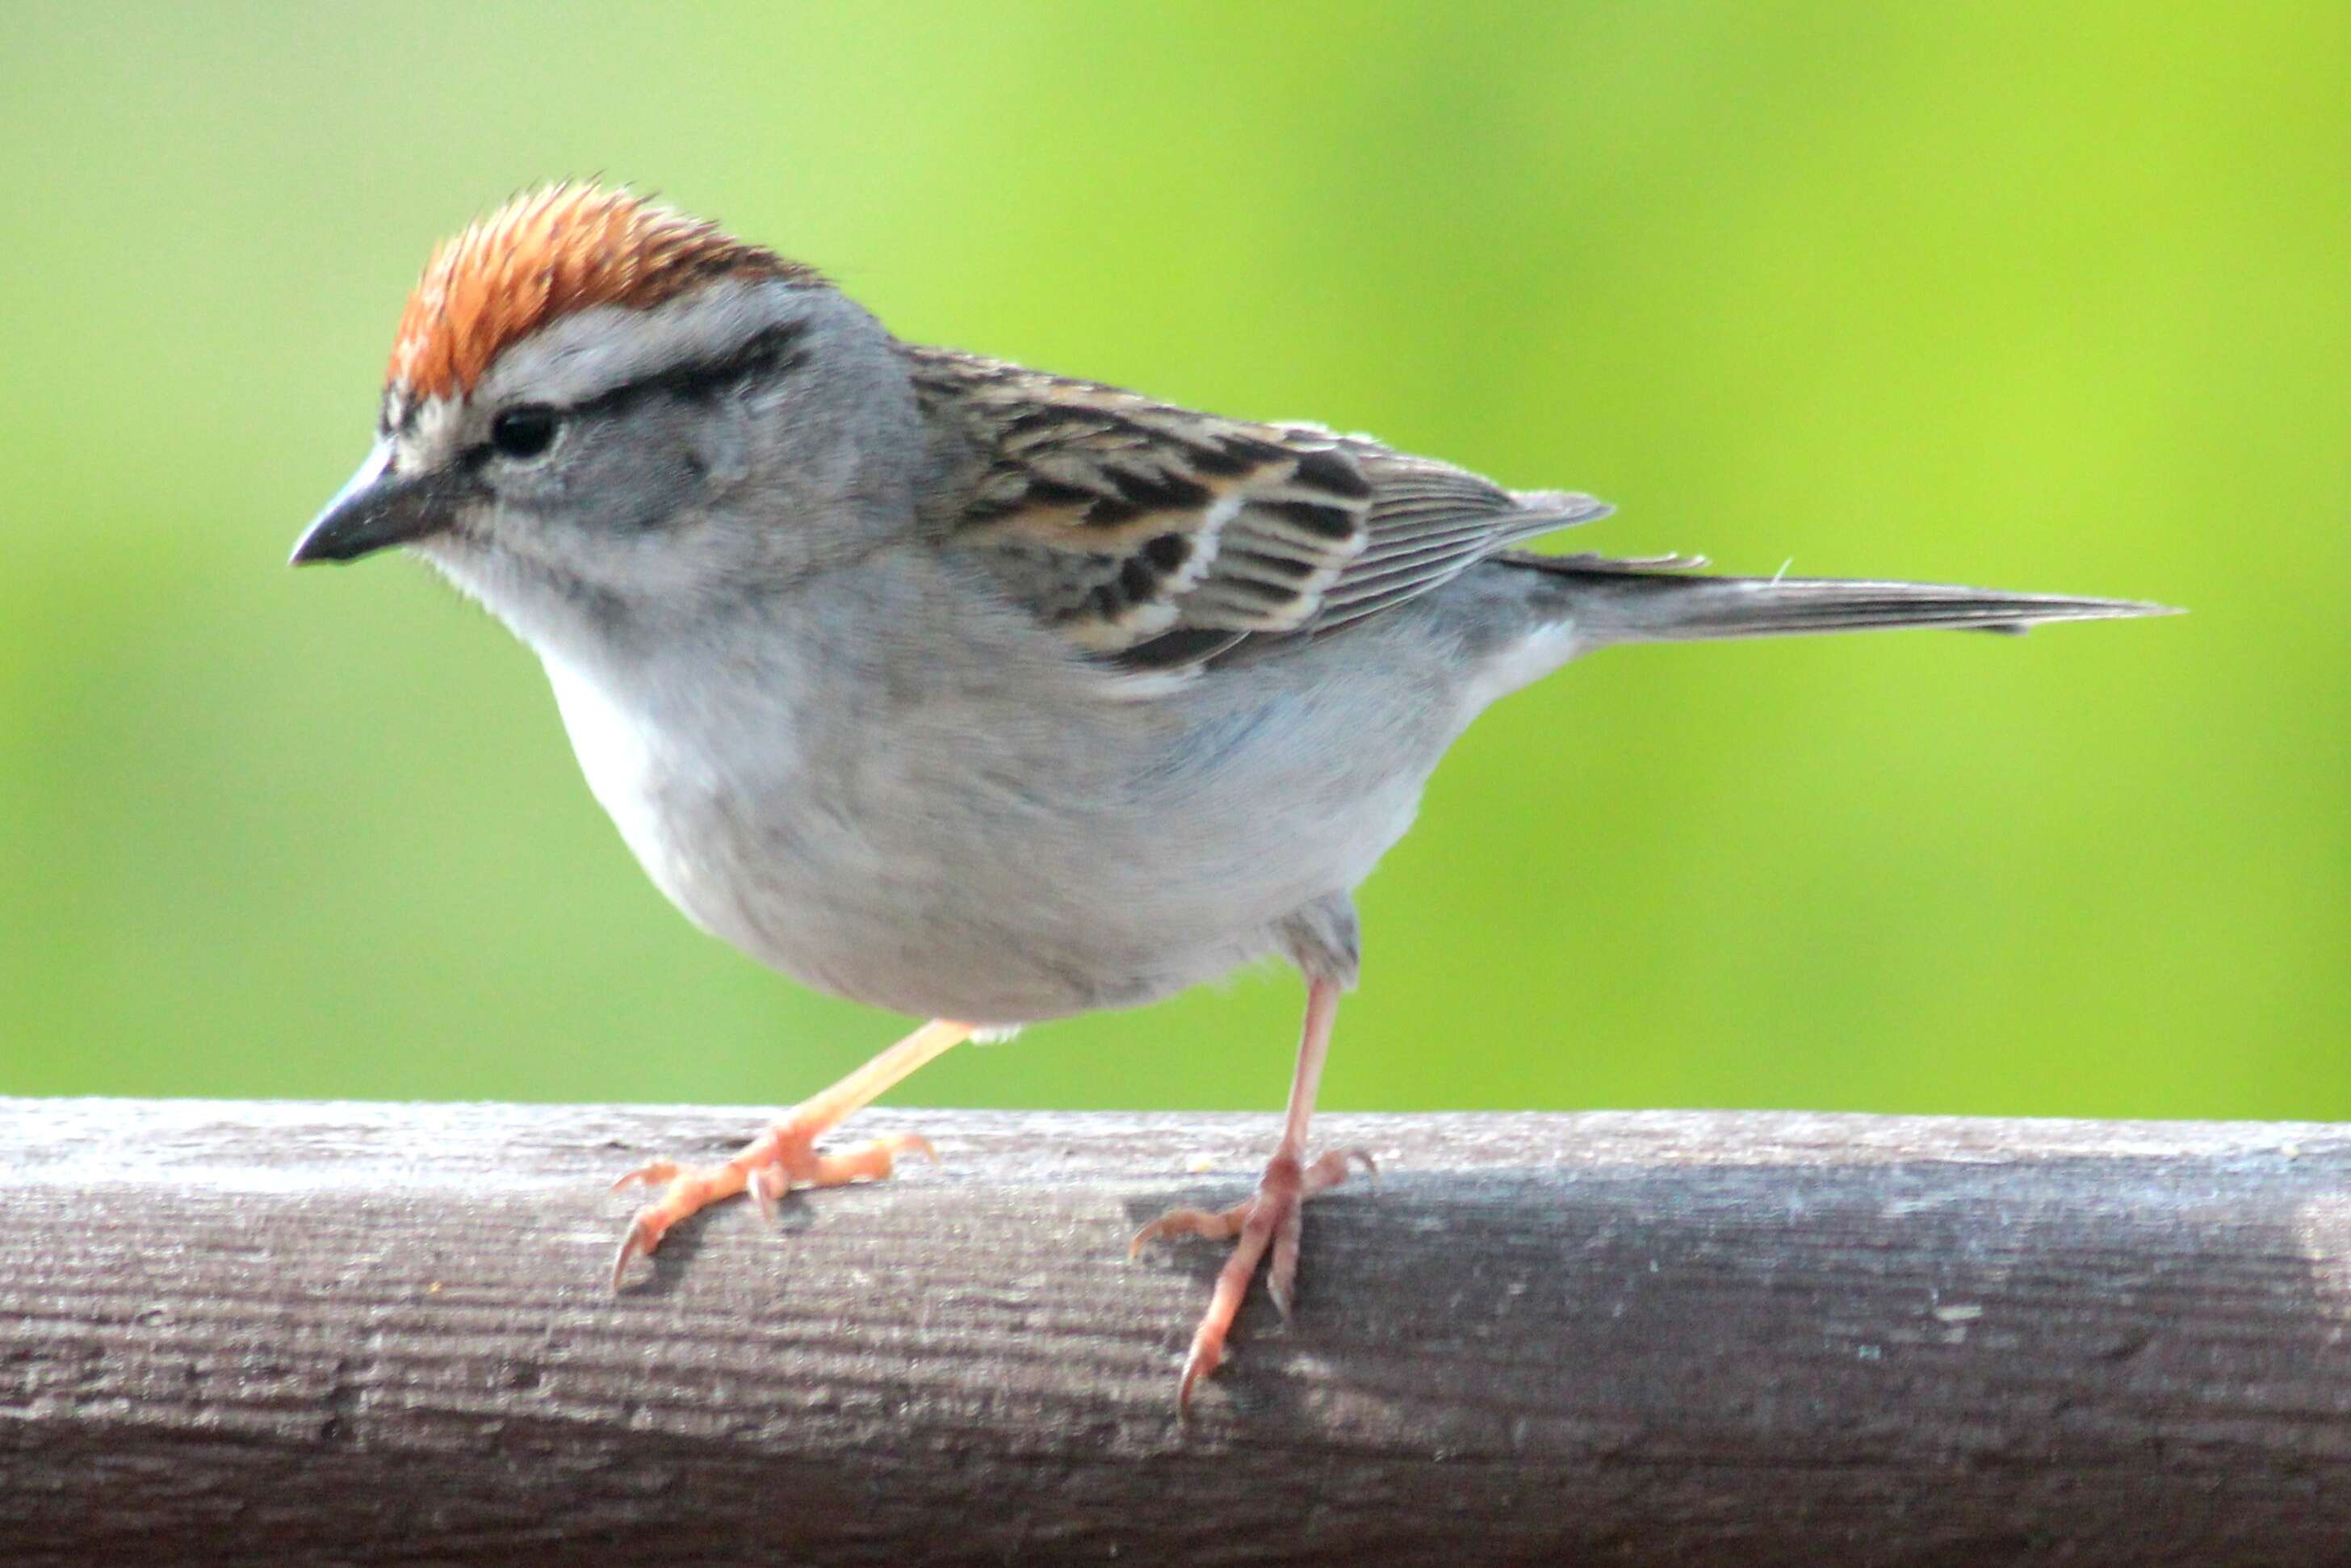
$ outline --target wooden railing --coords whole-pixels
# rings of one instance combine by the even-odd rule
[[[603,1180],[649,1154],[721,1154],[758,1124],[741,1109],[0,1100],[0,1559],[12,1563],[2325,1563],[2351,1552],[2351,1127],[1710,1114],[1324,1116],[1322,1142],[1370,1145],[1385,1175],[1314,1201],[1294,1322],[1252,1299],[1226,1364],[1180,1424],[1171,1403],[1178,1356],[1221,1254],[1202,1243],[1126,1259],[1128,1233],[1171,1202],[1230,1202],[1252,1185],[1272,1118],[874,1112],[858,1124],[931,1133],[946,1164],[790,1204],[779,1233],[738,1202],[682,1228],[618,1297],[604,1274],[627,1205]]]

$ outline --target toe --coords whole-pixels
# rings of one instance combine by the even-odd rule
[[[1300,1184],[1301,1194],[1310,1196],[1340,1185],[1347,1179],[1351,1163],[1360,1164],[1374,1185],[1378,1178],[1378,1166],[1368,1150],[1357,1147],[1326,1152],[1303,1169]]]
[[[897,1134],[872,1140],[835,1153],[806,1155],[805,1179],[814,1186],[832,1186],[888,1178],[893,1172],[898,1155],[912,1152],[923,1153],[935,1164],[936,1156],[928,1141],[914,1134]]]
[[[637,1185],[654,1186],[668,1182],[679,1175],[682,1168],[675,1162],[664,1159],[653,1159],[623,1173],[613,1180],[609,1190],[617,1191]]]
[[[1249,1205],[1244,1204],[1219,1214],[1196,1208],[1179,1208],[1167,1211],[1141,1228],[1130,1240],[1130,1259],[1139,1255],[1144,1245],[1171,1236],[1190,1235],[1213,1239],[1229,1239],[1240,1233]]]

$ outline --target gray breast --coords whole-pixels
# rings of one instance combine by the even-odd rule
[[[1063,655],[1025,665],[1019,647],[956,670],[929,660],[795,659],[789,680],[757,674],[737,685],[699,684],[690,704],[615,693],[611,681],[549,660],[549,674],[588,780],[656,884],[696,923],[770,966],[830,993],[912,1014],[1013,1023],[1157,999],[1293,945],[1284,923],[1356,885],[1409,825],[1426,776],[1462,720],[1424,640],[1350,636],[1133,702],[1074,684]]]

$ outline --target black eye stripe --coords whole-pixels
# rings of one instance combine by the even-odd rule
[[[645,396],[662,393],[705,400],[737,383],[786,373],[806,362],[807,350],[798,343],[810,327],[806,320],[781,323],[764,329],[737,349],[719,358],[671,366],[573,404],[572,413],[614,412]]]
[[[520,405],[499,414],[493,423],[492,438],[468,448],[459,460],[469,467],[479,467],[505,449],[497,444],[498,423],[520,413],[544,413],[556,423],[578,415],[617,413],[647,396],[666,394],[704,402],[737,384],[784,375],[806,363],[810,350],[799,342],[810,328],[807,320],[779,323],[762,330],[736,350],[719,358],[670,366],[564,407],[543,404]]]

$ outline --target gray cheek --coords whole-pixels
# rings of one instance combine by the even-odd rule
[[[751,472],[751,446],[747,418],[738,402],[725,399],[668,402],[639,409],[624,421],[580,431],[582,460],[572,465],[567,480],[567,500],[585,528],[632,536],[657,529],[680,515],[703,509],[714,498],[740,487]]]
[[[749,412],[739,399],[728,397],[711,402],[701,418],[684,432],[685,462],[711,497],[722,496],[736,490],[751,473],[752,444]]]
[[[668,440],[648,442],[614,440],[568,475],[559,506],[575,526],[592,533],[630,536],[655,529],[699,497],[707,485],[706,469],[690,443]]]

